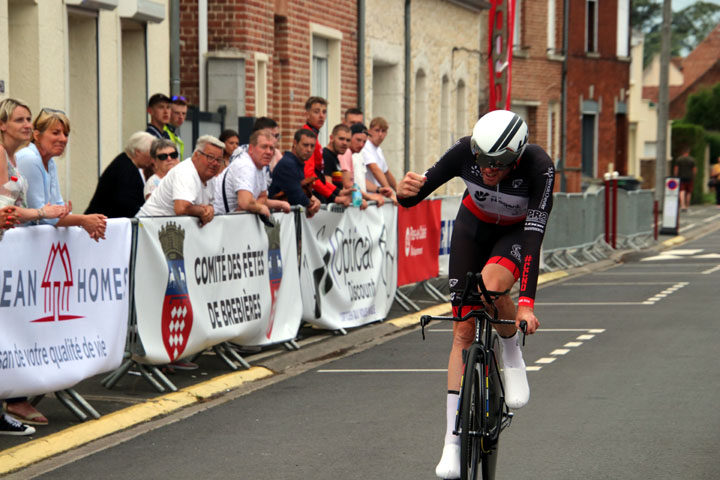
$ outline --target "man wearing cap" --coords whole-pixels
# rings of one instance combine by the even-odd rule
[[[184,160],[184,143],[178,132],[179,127],[184,123],[187,115],[187,101],[184,96],[174,95],[171,99],[171,110],[169,122],[164,126],[164,130],[176,146],[180,155],[180,159]]]
[[[170,140],[170,136],[165,130],[165,125],[170,122],[171,112],[171,101],[169,97],[161,93],[156,93],[149,98],[147,111],[150,116],[150,124],[149,122],[145,131],[157,138],[164,138]]]

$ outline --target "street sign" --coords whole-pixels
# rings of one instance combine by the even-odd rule
[[[661,234],[668,234],[677,235],[679,232],[679,223],[678,212],[680,183],[680,179],[675,177],[667,177],[665,180],[665,185],[662,222]]]

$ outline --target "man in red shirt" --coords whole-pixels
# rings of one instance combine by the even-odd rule
[[[344,190],[337,187],[331,182],[327,182],[324,175],[322,147],[318,139],[315,146],[312,156],[305,162],[304,169],[305,178],[317,177],[313,184],[313,190],[316,196],[320,199],[322,203],[336,203],[347,206],[351,203],[350,190]],[[306,117],[306,124],[301,128],[313,131],[319,137],[319,131],[323,126],[325,122],[327,114],[327,102],[324,98],[313,96],[308,99],[305,105]]]

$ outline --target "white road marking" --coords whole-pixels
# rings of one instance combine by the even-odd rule
[[[654,276],[665,275],[670,275],[674,276],[681,275],[695,275],[700,273],[696,271],[691,272],[677,271],[662,271],[660,272],[622,272],[612,273],[602,272],[596,273],[593,275],[614,276],[633,276],[650,275]],[[657,266],[662,267],[666,267],[660,265]]]
[[[592,334],[584,334],[586,335],[581,335],[577,337],[577,340],[590,340],[594,338],[596,336]]]
[[[322,369],[316,371],[319,373],[443,373],[447,373],[447,368],[442,369]]]
[[[692,258],[705,259],[715,259],[720,258],[720,254],[716,253],[711,253],[707,254],[699,255]]]
[[[526,371],[530,372],[531,371],[538,371],[542,369],[542,367],[540,366],[526,366]]]
[[[672,287],[668,288],[661,292],[648,299],[643,303],[647,305],[653,305],[657,302],[689,284],[688,282],[678,282]]]
[[[537,306],[618,306],[639,305],[643,305],[643,302],[538,302],[534,304]]]
[[[709,269],[702,272],[700,273],[705,274],[710,274],[715,272],[716,271],[720,270],[720,265],[718,265],[714,267]]]
[[[607,286],[630,285],[634,286],[639,285],[663,285],[672,284],[675,282],[566,282],[562,285],[569,286]]]
[[[556,349],[549,354],[553,355],[565,355],[571,350],[567,349]]]
[[[539,359],[534,363],[545,364],[549,364],[555,361],[557,359],[554,357],[544,357]]]
[[[669,250],[663,253],[666,253],[674,255],[681,255],[686,256],[695,255],[703,251],[703,249],[672,249],[674,250]]]
[[[696,225],[693,223],[680,228],[679,231],[679,233],[681,233],[690,229],[694,227]]]
[[[584,343],[582,342],[568,342],[563,346],[572,348],[581,346]]]
[[[720,218],[720,214],[716,214],[716,215],[710,217],[703,220],[703,222],[707,223],[719,218]]]

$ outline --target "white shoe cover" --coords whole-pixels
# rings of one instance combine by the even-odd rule
[[[503,368],[504,380],[505,403],[512,409],[518,409],[526,405],[529,399],[530,391],[525,368]]]
[[[441,460],[438,464],[435,471],[438,477],[444,479],[460,479],[460,444],[449,443],[444,446]]]

